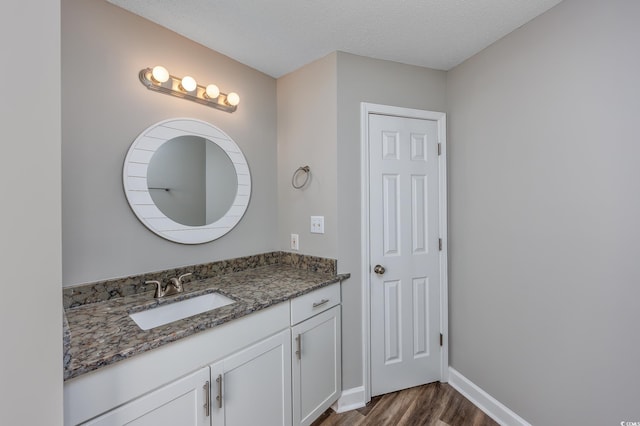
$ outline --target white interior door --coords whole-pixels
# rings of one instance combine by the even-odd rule
[[[439,190],[438,123],[434,120],[368,114],[369,162],[369,225],[370,257],[371,391],[372,396],[378,395],[439,380],[441,376],[440,313]]]

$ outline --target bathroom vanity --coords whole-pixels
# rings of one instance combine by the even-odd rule
[[[335,260],[282,252],[273,252],[89,284],[62,289],[65,310],[64,361],[64,425],[242,426],[255,425],[275,426],[308,425],[341,396],[341,282],[350,275],[338,274]],[[123,185],[129,206],[141,223],[161,238],[186,245],[209,243],[230,232],[239,223],[248,207],[251,194],[251,172],[241,149],[226,133],[212,124],[192,118],[174,118],[156,123],[142,132],[131,145],[123,165]]]
[[[277,262],[273,264],[186,282],[184,293],[164,299],[153,299],[153,292],[143,292],[86,304],[69,303],[74,289],[67,290],[66,300],[69,305],[65,310],[69,334],[65,359],[65,425],[227,425],[308,425],[339,398],[341,390],[341,281],[350,276]],[[211,292],[219,293],[233,300],[231,304],[143,331],[130,317],[131,313]]]

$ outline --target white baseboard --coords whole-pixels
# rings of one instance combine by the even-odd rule
[[[449,366],[448,373],[448,383],[461,394],[498,423],[503,426],[530,426],[532,425],[519,416],[453,368]],[[366,406],[364,386],[343,390],[340,398],[330,407],[338,413],[354,410]]]
[[[504,426],[531,426],[530,424],[468,379],[450,366],[449,369],[449,384],[466,398],[501,425]]]
[[[353,388],[343,391],[340,398],[333,404],[331,408],[338,413],[340,413],[364,407],[365,405],[365,396],[364,385],[359,387]]]

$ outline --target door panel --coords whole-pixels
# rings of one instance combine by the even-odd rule
[[[383,212],[384,252],[385,256],[400,255],[399,249],[400,243],[400,226],[398,219],[400,209],[399,202],[399,177],[396,175],[383,175],[383,187],[384,195]]]
[[[119,426],[123,425],[138,426],[206,426],[210,424],[210,418],[205,411],[205,387],[209,385],[209,368],[205,367],[185,377],[164,386],[84,424],[98,426]]]
[[[370,245],[371,273],[371,374],[372,396],[435,381],[440,378],[440,313],[439,204],[439,169],[437,151],[437,121],[369,114]],[[386,269],[383,274],[374,273],[374,265],[381,265]]]
[[[341,306],[336,306],[292,327],[292,343],[294,350],[300,349],[299,355],[293,352],[293,425],[308,425],[312,423],[334,402],[339,398],[341,390]]]
[[[212,390],[211,394],[212,414],[212,425],[238,426],[255,425],[291,426],[291,377],[290,330],[287,329],[211,365]]]
[[[427,242],[429,238],[428,233],[428,229],[426,225],[427,221],[427,180],[425,176],[412,176],[412,250],[414,254],[424,253],[428,252]]]
[[[388,281],[384,283],[384,325],[385,347],[385,364],[397,363],[402,361],[402,346],[401,341],[402,337],[401,328],[402,318],[401,307],[401,290],[400,281]]]
[[[428,346],[429,340],[429,319],[427,313],[429,309],[428,290],[429,290],[428,279],[424,277],[413,278],[413,316],[414,338],[414,358],[430,355]]]

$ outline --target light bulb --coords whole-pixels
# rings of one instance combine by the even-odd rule
[[[162,66],[155,66],[152,70],[152,79],[159,83],[163,83],[169,80],[169,73],[167,69]]]
[[[182,78],[181,83],[181,88],[186,91],[189,92],[193,91],[197,88],[197,84],[195,79],[189,76],[186,76]]]
[[[206,95],[208,98],[215,99],[219,97],[220,92],[219,88],[215,85],[211,84],[206,87]]]
[[[228,104],[232,106],[236,106],[239,104],[240,100],[238,93],[232,92],[227,95],[227,99],[226,100]]]

